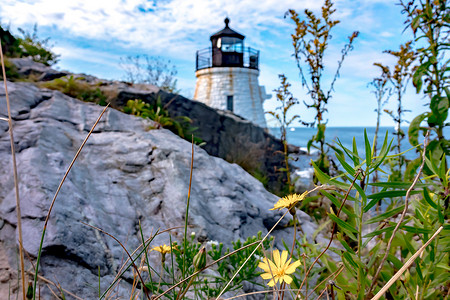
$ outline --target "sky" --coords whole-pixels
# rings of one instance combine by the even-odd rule
[[[54,52],[61,55],[56,68],[73,72],[89,74],[105,79],[125,80],[125,74],[119,64],[121,59],[129,55],[142,55],[157,56],[170,61],[178,70],[177,85],[182,95],[192,98],[195,88],[195,52],[210,46],[209,36],[224,28],[224,18],[228,16],[230,20],[230,27],[245,36],[245,46],[260,50],[260,68],[259,83],[273,96],[264,103],[265,111],[274,110],[277,105],[273,91],[280,86],[278,74],[285,74],[292,85],[291,90],[300,103],[292,109],[292,114],[298,114],[303,121],[310,122],[314,117],[313,109],[307,109],[303,102],[310,103],[309,97],[302,87],[298,69],[294,59],[291,35],[294,31],[294,23],[284,16],[288,9],[295,9],[303,19],[305,8],[319,14],[323,2],[315,0],[208,0],[152,0],[90,0],[0,0],[0,24],[9,28],[14,34],[19,35],[18,27],[31,32],[34,25],[38,24],[38,34],[41,39],[49,37]],[[379,68],[373,66],[374,61],[393,66],[396,60],[383,50],[398,50],[401,44],[413,38],[409,30],[404,30],[404,16],[396,0],[335,0],[333,18],[341,21],[333,30],[329,48],[325,55],[324,85],[327,90],[333,76],[344,45],[353,31],[359,31],[359,37],[355,40],[354,48],[345,59],[327,107],[329,112],[325,115],[329,126],[376,126],[376,100],[368,84],[380,74]],[[426,101],[421,95],[417,95],[411,85],[403,100],[404,108],[412,111],[405,114],[405,120],[411,120],[426,109]],[[384,112],[381,119],[382,126],[393,126],[393,120]],[[397,110],[397,99],[392,97],[384,108],[392,110]],[[267,115],[268,126],[276,126],[276,122]]]

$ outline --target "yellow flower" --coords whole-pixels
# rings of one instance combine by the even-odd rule
[[[271,210],[275,210],[277,209],[281,210],[282,208],[286,208],[290,209],[296,205],[299,201],[303,200],[308,193],[308,191],[307,191],[300,195],[298,194],[292,194],[282,198],[278,200],[278,201]]]
[[[258,267],[262,269],[266,272],[260,276],[264,279],[271,279],[267,285],[271,287],[280,282],[280,285],[283,281],[289,284],[292,282],[292,278],[288,275],[295,272],[296,268],[300,266],[300,261],[296,261],[290,265],[291,259],[287,259],[288,255],[288,251],[283,250],[280,258],[279,250],[274,250],[273,253],[274,262],[266,258],[264,258],[262,262],[259,263]]]
[[[151,250],[152,251],[157,251],[161,253],[163,255],[167,254],[165,253],[170,253],[172,249],[171,247],[164,244],[165,245],[153,247]]]

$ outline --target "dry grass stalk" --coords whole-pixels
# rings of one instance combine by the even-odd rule
[[[10,104],[8,91],[7,89],[5,65],[4,62],[3,51],[0,42],[0,57],[1,61],[3,78],[5,90],[8,116],[9,131],[10,137],[12,158],[15,190],[16,200],[17,226],[19,238],[19,253],[20,265],[22,288],[22,295],[24,300],[26,299],[25,282],[25,268],[24,263],[22,231],[21,217],[20,202],[18,182],[18,176],[16,159],[15,152],[13,130],[13,126],[11,114]]]
[[[50,284],[56,287],[58,287],[58,285],[52,281],[43,276],[39,275],[38,274],[38,279],[41,281],[45,282],[46,284]],[[69,295],[74,298],[78,300],[83,300],[83,299],[79,297],[67,290],[63,288],[60,289],[66,294]],[[33,276],[34,274],[33,272],[27,271],[27,274]]]
[[[428,241],[405,263],[400,269],[386,284],[371,300],[376,300],[381,298],[384,294],[397,279],[402,275],[404,271],[410,267],[410,266],[415,260],[425,249],[439,233],[443,230],[443,226],[440,226],[438,229]]]
[[[46,230],[52,209],[55,203],[57,197],[61,189],[63,184],[76,160],[81,152],[84,146],[97,125],[109,106],[109,104],[105,106],[101,113],[92,127],[90,131],[79,148],[63,177],[52,200],[49,210],[46,217],[42,234],[41,239],[37,260],[34,281],[33,300],[37,299],[36,298],[36,289],[39,265],[42,249],[44,239]]]
[[[92,225],[88,224],[84,222],[80,222],[85,225],[101,232],[109,236],[115,240],[122,248],[126,253],[129,258],[132,262],[133,267],[138,276],[140,280],[145,293],[146,297],[150,300],[149,292],[147,287],[146,286],[138,269],[138,268],[134,262],[131,255],[130,254],[126,249],[124,245],[115,237],[107,232],[99,228]]]
[[[333,222],[332,234],[329,242],[327,246],[326,247],[313,262],[309,268],[300,286],[296,295],[296,299],[300,297],[300,293],[303,286],[307,280],[308,276],[310,273],[313,267],[324,253],[329,249],[334,238],[334,236],[336,232],[336,228],[337,224]],[[344,206],[347,199],[352,189],[355,182],[359,176],[362,172],[362,170],[358,169],[350,186],[345,195],[341,205],[339,209],[336,214],[338,218],[341,211]],[[318,186],[310,192],[321,189],[327,189],[322,186]],[[308,295],[306,292],[306,298],[304,299],[307,299]]]

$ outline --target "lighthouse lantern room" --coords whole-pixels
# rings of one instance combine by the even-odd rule
[[[197,51],[196,60],[196,75],[197,79],[194,99],[202,102],[214,108],[230,111],[262,127],[266,127],[266,123],[264,115],[263,102],[271,96],[265,93],[265,88],[258,83],[259,69],[259,51],[249,47],[244,47],[244,42],[245,36],[233,30],[229,26],[229,19],[225,18],[225,28],[210,37],[211,43],[211,47]]]

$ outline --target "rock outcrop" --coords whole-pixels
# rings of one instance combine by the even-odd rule
[[[53,208],[44,242],[41,274],[83,299],[94,298],[98,293],[98,268],[100,269],[102,291],[111,283],[125,257],[123,250],[114,240],[82,223],[98,226],[118,239],[131,251],[140,244],[139,223],[146,237],[159,230],[184,225],[191,159],[191,145],[166,129],[148,130],[153,122],[108,109],[85,146],[64,184]],[[7,83],[11,102],[19,177],[23,233],[23,245],[28,257],[34,260],[37,256],[41,234],[50,203],[61,179],[80,145],[102,110],[100,106],[79,101],[54,91],[40,89],[28,83]],[[228,244],[235,239],[248,237],[259,231],[267,232],[280,216],[280,212],[268,211],[278,198],[265,190],[262,184],[237,165],[209,155],[206,151],[196,146],[194,151],[193,176],[189,215],[189,221],[199,240],[218,240]],[[7,122],[0,119],[0,298],[5,299],[9,287],[17,289],[17,223],[14,184]],[[129,297],[132,275],[130,271],[123,276],[117,296]],[[316,227],[307,215],[299,212],[303,231],[311,235]],[[292,229],[284,229],[287,220],[275,231],[276,241],[292,238]],[[0,88],[0,117],[6,118],[5,91],[2,84]],[[168,233],[156,237],[152,245],[169,242]],[[41,292],[44,298],[50,294],[44,285]],[[171,239],[177,239],[176,229]],[[217,128],[209,128],[212,134]]]
[[[280,166],[284,165],[283,146],[281,141],[273,136],[266,130],[228,111],[214,109],[200,102],[186,98],[180,95],[165,92],[152,85],[139,84],[131,85],[124,82],[104,80],[85,74],[71,74],[66,71],[58,71],[39,63],[34,62],[26,57],[19,59],[11,59],[21,76],[30,76],[39,81],[45,81],[60,77],[72,75],[91,85],[100,88],[107,96],[113,108],[121,108],[126,105],[128,100],[140,99],[153,105],[159,100],[164,108],[168,110],[171,117],[188,116],[191,120],[191,128],[195,128],[194,135],[204,142],[203,148],[208,154],[222,158],[229,162],[238,164],[255,176],[259,176],[269,190],[278,192],[284,190],[287,179],[284,172],[280,171]],[[295,147],[290,147],[290,152],[304,152]]]

